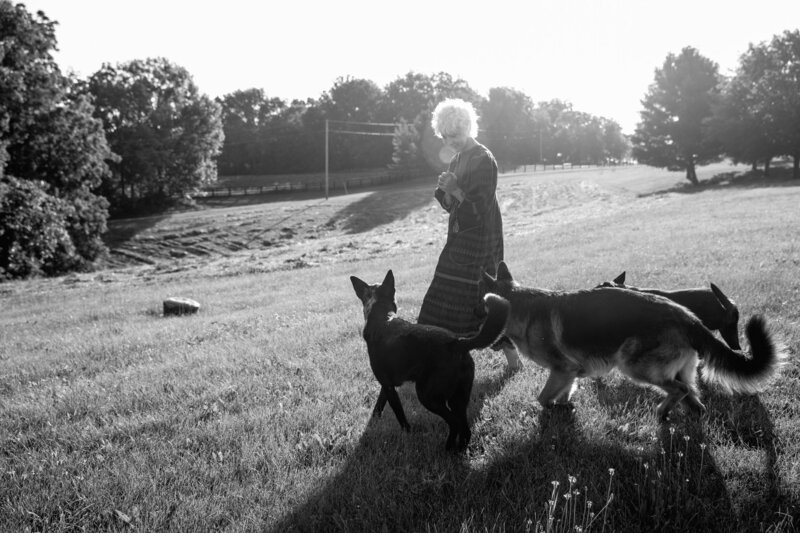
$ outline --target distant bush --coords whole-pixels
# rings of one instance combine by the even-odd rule
[[[41,274],[52,275],[68,271],[78,266],[81,260],[76,253],[76,248],[66,228],[73,209],[67,203],[46,193],[41,184],[27,180],[20,180],[10,176],[4,176],[0,182],[0,279],[23,277]]]
[[[93,118],[94,106],[83,82],[61,73],[51,54],[56,48],[55,24],[41,12],[29,13],[24,5],[0,1],[0,170],[0,279],[57,274],[88,267],[106,251],[101,236],[105,232],[109,201],[97,195],[98,188],[110,172],[108,163],[120,160],[109,148],[101,120]]]

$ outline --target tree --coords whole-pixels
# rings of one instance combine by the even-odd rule
[[[418,174],[421,170],[421,161],[419,151],[416,143],[419,136],[413,124],[409,124],[404,120],[402,120],[395,129],[392,141],[393,147],[392,163],[388,166],[392,170],[407,176],[413,176]]]
[[[774,37],[771,42],[749,47],[748,51],[741,59],[740,74],[749,82],[748,86],[752,95],[750,113],[763,126],[759,133],[766,138],[775,155],[787,155],[793,157],[793,177],[800,180],[800,30],[793,30]]]
[[[509,164],[520,164],[532,162],[534,134],[533,103],[527,95],[515,89],[503,87],[490,88],[488,100],[484,103],[481,113],[482,136],[488,146],[497,158],[499,162]]]
[[[385,129],[370,131],[367,124],[379,122],[378,117],[383,94],[382,89],[370,80],[346,77],[337,79],[333,87],[321,96],[319,106],[326,119],[338,121],[330,130],[341,132],[367,131],[367,133],[386,133]],[[331,167],[340,169],[347,168],[381,167],[387,165],[392,153],[392,145],[387,136],[375,135],[370,136],[341,133],[329,136]]]
[[[73,267],[77,255],[71,238],[67,230],[67,213],[69,207],[67,203],[47,193],[45,185],[29,180],[23,180],[10,176],[4,176],[0,181],[0,280],[43,274],[56,274]]]
[[[750,163],[755,171],[759,161],[763,161],[765,174],[769,174],[770,161],[777,154],[777,146],[771,130],[764,116],[759,113],[755,93],[752,89],[754,81],[749,77],[753,74],[740,67],[735,76],[725,82],[722,88],[719,102],[714,108],[713,116],[709,122],[710,133],[720,144],[725,154],[734,161]]]
[[[89,89],[95,98],[96,116],[102,119],[111,148],[121,159],[112,166],[113,177],[104,182],[104,188],[114,208],[132,207],[144,199],[151,206],[154,200],[157,205],[176,195],[216,179],[216,158],[222,145],[223,135],[220,106],[206,95],[201,94],[187,70],[162,58],[149,58],[145,60],[135,60],[115,66],[106,64],[89,79]]]
[[[386,85],[381,115],[383,119],[393,122],[404,120],[409,123],[414,123],[421,112],[433,110],[434,94],[434,83],[432,77],[411,71]]]
[[[218,167],[223,174],[247,174],[254,171],[263,153],[262,144],[258,142],[258,132],[259,128],[266,118],[266,104],[263,90],[254,88],[245,90],[239,90],[217,99],[217,103],[221,105],[221,117],[224,135],[224,142],[218,162]]]
[[[607,119],[601,119],[603,131],[604,162],[616,164],[621,162],[629,155],[630,149],[630,145],[629,141],[623,133],[619,124],[615,121]]]
[[[701,55],[692,47],[685,47],[679,55],[669,54],[662,67],[655,72],[655,79],[642,101],[641,122],[637,125],[633,138],[633,156],[642,163],[675,171],[685,170],[687,179],[693,184],[698,184],[695,167],[719,159],[720,147],[709,133],[705,123],[712,115],[712,107],[719,94],[719,78],[717,65]]]
[[[95,193],[96,188],[109,173],[107,161],[113,157],[107,145],[101,123],[92,117],[94,109],[82,85],[76,80],[62,75],[49,53],[56,48],[55,24],[41,12],[31,16],[22,5],[0,0],[0,182],[2,207],[0,221],[0,276],[17,277],[41,273],[54,274],[87,267],[106,251],[100,236],[106,230],[107,202]]]

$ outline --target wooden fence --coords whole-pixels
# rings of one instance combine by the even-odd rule
[[[311,179],[306,181],[276,181],[271,184],[255,186],[205,187],[192,194],[192,198],[211,198],[282,193],[317,191],[324,192],[325,188],[325,180]],[[338,191],[342,190],[346,193],[352,189],[399,182],[422,177],[427,175],[433,179],[435,172],[428,173],[419,172],[415,174],[405,173],[386,173],[373,175],[330,178],[328,187],[329,191]],[[580,169],[597,167],[597,165],[582,165],[565,163],[552,165],[520,165],[513,167],[504,167],[500,169],[500,174],[506,174]]]
[[[226,197],[248,195],[258,195],[293,192],[325,191],[325,180],[294,181],[276,182],[267,185],[240,187],[206,187],[193,194],[193,198],[205,198]],[[407,174],[387,174],[382,175],[330,179],[328,186],[329,191],[343,190],[346,194],[350,189],[354,189],[404,181],[421,176],[415,176]]]

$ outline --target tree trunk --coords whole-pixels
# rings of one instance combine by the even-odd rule
[[[757,160],[753,160],[751,169],[753,172],[757,171]]]
[[[699,185],[699,181],[698,181],[696,173],[695,166],[693,162],[689,162],[687,166],[686,176],[687,180],[695,186]]]
[[[769,157],[765,159],[764,172],[765,177],[769,176],[771,159]]]
[[[793,179],[800,179],[800,153],[796,153],[793,158]]]

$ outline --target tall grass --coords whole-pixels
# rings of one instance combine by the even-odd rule
[[[679,410],[668,425],[657,424],[653,409],[660,395],[613,374],[601,380],[581,380],[573,410],[544,410],[534,401],[547,376],[531,362],[516,374],[507,374],[503,355],[487,350],[475,352],[476,378],[469,414],[474,440],[464,456],[444,453],[445,423],[420,406],[410,385],[399,389],[413,432],[403,433],[390,409],[379,419],[369,417],[378,393],[360,333],[363,317],[348,276],[378,282],[390,267],[396,275],[400,314],[413,319],[432,273],[441,236],[421,227],[417,210],[385,227],[317,244],[328,249],[367,242],[374,253],[302,268],[260,271],[270,252],[252,252],[180,270],[150,267],[0,285],[0,530],[7,531],[209,531],[796,531],[800,509],[800,371],[796,362],[800,317],[798,210],[800,188],[787,181],[780,187],[722,185],[692,194],[676,193],[636,197],[608,188],[604,177],[581,177],[552,185],[552,194],[588,190],[580,181],[595,184],[602,193],[533,212],[528,203],[533,185],[523,178],[501,185],[500,196],[515,201],[505,207],[507,260],[514,276],[527,285],[568,289],[592,286],[626,270],[631,284],[669,288],[714,282],[736,300],[744,317],[763,313],[772,332],[786,343],[791,359],[778,381],[758,396],[727,396],[712,388],[703,388],[709,416],[701,420]],[[176,295],[195,297],[203,306],[198,315],[175,318],[161,317],[161,300]],[[435,240],[412,254],[397,240]]]

